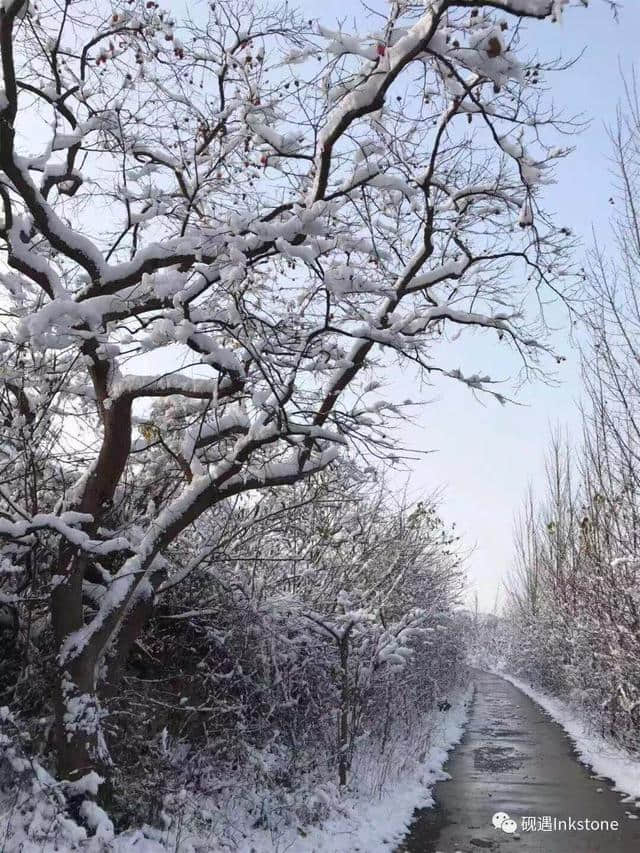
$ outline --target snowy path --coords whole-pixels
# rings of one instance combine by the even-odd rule
[[[445,767],[452,778],[435,786],[436,808],[417,810],[408,835],[395,853],[477,853],[482,850],[534,853],[638,853],[640,849],[640,821],[628,816],[640,814],[604,781],[595,779],[574,757],[570,742],[560,726],[550,720],[537,705],[511,684],[493,674],[478,672],[476,679],[477,691],[464,738]],[[619,830],[548,830],[523,831],[523,818],[546,818],[562,820],[618,822]],[[511,833],[492,825],[492,816],[498,812],[507,813],[518,825],[506,824]]]

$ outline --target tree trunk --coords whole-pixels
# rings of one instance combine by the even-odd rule
[[[154,605],[154,599],[152,595],[144,598],[137,599],[120,628],[116,638],[106,653],[105,670],[106,674],[99,687],[99,694],[106,703],[117,695],[131,650],[141,634],[153,611]]]
[[[57,752],[57,769],[60,777],[74,782],[95,768],[95,760],[100,752],[98,739],[99,725],[99,711],[95,690],[93,661],[87,648],[82,653],[67,663],[59,663],[54,700],[55,710],[55,736]],[[83,626],[82,584],[85,568],[83,559],[67,554],[62,559],[68,566],[61,582],[54,587],[51,598],[52,621],[56,645],[59,650],[68,636]]]
[[[339,770],[339,781],[340,787],[346,786],[348,769],[348,740],[349,728],[348,721],[350,697],[348,670],[349,642],[349,634],[345,633],[340,642],[341,684],[341,697],[338,726]]]
[[[55,727],[58,773],[61,778],[74,781],[94,770],[103,776],[108,769],[108,754],[102,733],[101,714],[96,671],[100,650],[95,643],[89,643],[70,659],[59,663],[55,701]],[[109,408],[104,409],[103,402],[107,395],[108,364],[95,358],[95,343],[88,342],[82,351],[95,359],[91,371],[104,429],[104,434],[100,452],[84,486],[83,492],[74,509],[92,515],[93,521],[84,528],[91,534],[98,528],[103,509],[111,500],[126,465],[131,442],[131,399],[119,399]],[[57,567],[62,581],[54,586],[51,596],[51,614],[56,645],[59,651],[69,636],[81,630],[85,624],[83,604],[83,581],[92,572],[88,557],[76,553],[68,544],[62,544]]]

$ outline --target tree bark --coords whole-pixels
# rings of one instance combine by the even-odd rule
[[[348,722],[350,698],[348,666],[349,652],[349,633],[346,631],[340,642],[341,686],[341,700],[339,716],[338,731],[339,763],[338,761],[340,787],[346,786],[348,774],[348,743],[349,727]]]

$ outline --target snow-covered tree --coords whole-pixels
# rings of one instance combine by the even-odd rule
[[[320,787],[336,793],[339,780],[360,791],[372,782],[372,756],[380,759],[376,785],[388,782],[409,742],[413,748],[427,736],[438,700],[453,696],[467,675],[463,640],[454,616],[463,580],[455,539],[443,526],[430,499],[407,507],[393,495],[383,478],[375,481],[359,472],[334,467],[286,490],[265,490],[257,501],[237,500],[202,521],[197,535],[183,542],[183,562],[159,588],[155,609],[129,659],[118,693],[103,697],[105,728],[112,747],[114,795],[109,812],[128,823],[156,820],[164,800],[186,786],[196,797],[211,795],[222,807],[228,795],[218,796],[221,778],[234,777],[234,800],[252,800],[276,822],[284,804],[282,787],[297,792],[286,813],[321,816],[322,806],[303,808],[305,793]],[[259,806],[263,797],[269,797],[270,806]]]
[[[553,162],[565,154],[554,131],[572,129],[552,112],[544,95],[545,66],[518,55],[522,20],[561,17],[566,0],[442,0],[386,3],[365,34],[326,29],[291,12],[288,4],[260,11],[248,0],[219,3],[180,21],[156,2],[5,0],[0,4],[0,199],[2,203],[2,471],[1,514],[3,601],[30,614],[46,600],[42,618],[53,630],[58,772],[73,780],[108,764],[100,697],[117,687],[119,674],[169,572],[180,560],[180,536],[233,496],[297,482],[328,467],[347,448],[393,454],[386,417],[403,411],[380,399],[370,384],[386,352],[399,355],[431,376],[439,373],[495,394],[480,368],[469,375],[444,362],[437,344],[467,328],[483,328],[518,351],[528,367],[545,348],[539,296],[570,283],[566,254],[571,237],[544,214],[540,189],[551,180]]]
[[[548,458],[546,491],[541,501],[527,500],[518,530],[516,569],[510,582],[506,620],[493,626],[500,655],[510,669],[536,685],[573,703],[606,734],[637,750],[640,744],[640,696],[638,691],[640,642],[638,579],[638,554],[632,520],[636,511],[627,486],[621,491],[609,488],[617,476],[615,437],[599,431],[598,409],[585,411],[585,447],[583,459],[578,458],[566,441],[553,440]]]

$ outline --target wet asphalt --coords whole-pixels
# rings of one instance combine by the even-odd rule
[[[595,777],[577,760],[571,743],[561,727],[552,721],[541,708],[508,682],[492,674],[477,671],[475,694],[465,735],[445,766],[452,778],[437,784],[434,790],[435,808],[416,810],[409,832],[395,853],[480,853],[484,850],[507,853],[640,853],[640,818],[640,810],[631,803],[622,803],[623,794],[613,791],[613,782]],[[541,819],[540,826],[549,825],[549,818],[617,822],[619,829],[594,831],[569,829],[522,831],[524,817]],[[493,826],[492,817],[498,812],[507,814],[518,825],[514,833]]]

